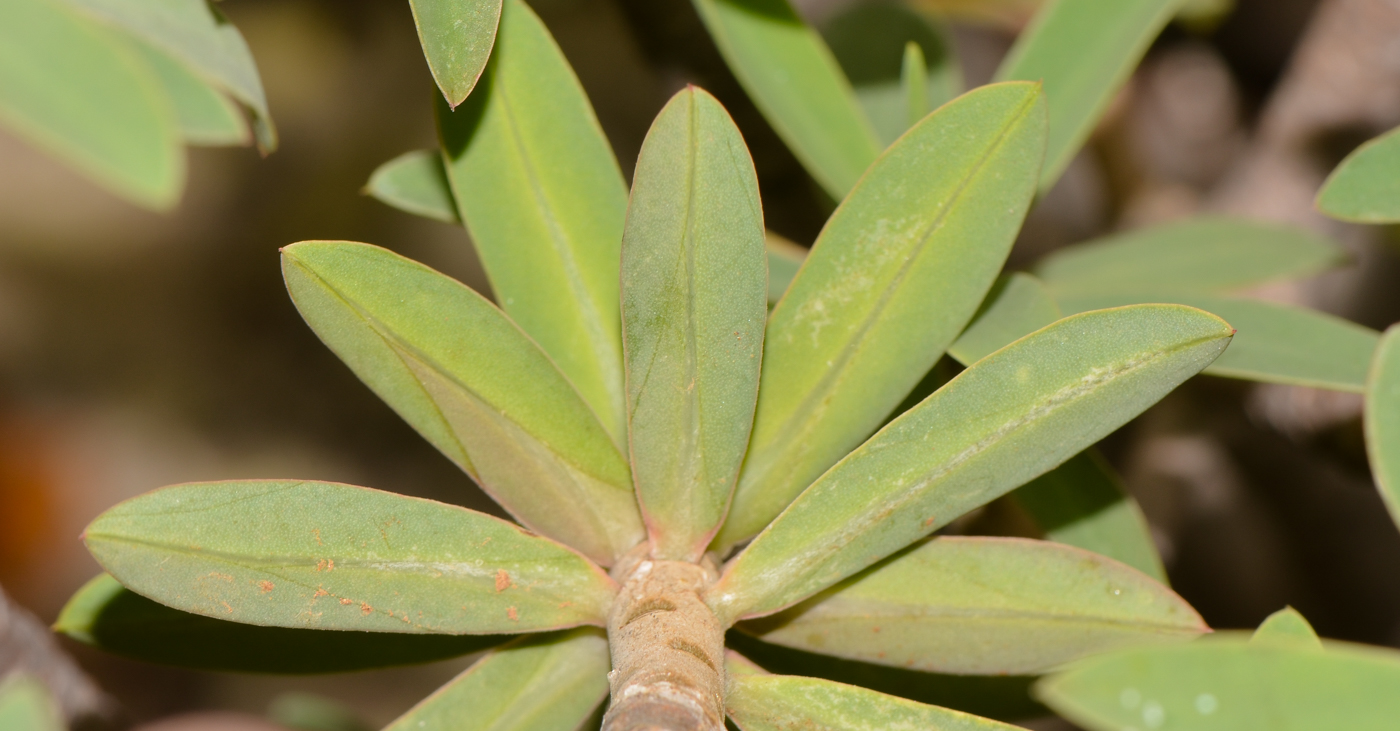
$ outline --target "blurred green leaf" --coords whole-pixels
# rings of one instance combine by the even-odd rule
[[[491,53],[502,11],[502,0],[409,0],[422,47],[432,74],[447,103],[453,107],[460,105],[474,89]]]
[[[836,731],[887,731],[891,729],[929,729],[934,731],[1019,731],[1017,727],[953,710],[927,705],[862,688],[814,678],[777,675],[741,674],[729,676],[725,701],[728,714],[742,731],[787,731],[798,727]]]
[[[1309,276],[1344,263],[1346,256],[1337,246],[1325,238],[1301,228],[1222,217],[1202,216],[1179,222],[1134,230],[1056,250],[1037,265],[1036,272],[1055,295],[1068,297],[1142,291],[1227,292],[1279,280]]]
[[[765,243],[768,277],[767,297],[770,306],[776,304],[783,296],[800,269],[808,253],[808,249],[768,230],[765,234]]]
[[[299,692],[289,692],[278,695],[269,706],[267,716],[274,724],[297,731],[371,731],[368,725],[346,706],[333,700],[315,694]]]
[[[1393,520],[1400,526],[1400,326],[1393,326],[1384,333],[1376,350],[1367,380],[1365,394],[1364,426],[1367,452],[1373,476]]]
[[[566,633],[523,639],[492,652],[388,726],[385,731],[576,731],[608,693],[609,649],[606,637],[599,630],[581,629]]]
[[[185,177],[185,159],[175,113],[159,78],[126,38],[54,0],[6,0],[0,3],[0,123],[47,153],[52,154],[116,194],[145,207],[164,211],[177,203]]]
[[[768,642],[872,663],[936,672],[997,675],[1042,673],[1073,659],[1121,647],[1189,639],[1209,630],[1190,605],[1158,582],[1128,566],[1075,547],[1020,538],[946,537],[927,541],[781,613],[738,625]]]
[[[1258,645],[1262,644],[1284,648],[1322,650],[1322,643],[1309,623],[1299,612],[1291,607],[1287,607],[1272,614],[1259,626],[1250,639],[1250,645]]]
[[[219,86],[251,109],[255,113],[254,130],[260,148],[266,153],[276,149],[277,139],[255,62],[241,34],[208,0],[63,0],[134,35],[182,62],[203,79]]]
[[[786,0],[692,0],[723,58],[767,120],[810,174],[834,200],[842,200],[881,151],[877,136],[857,103],[850,84],[821,37],[798,16]]]
[[[1193,731],[1315,731],[1319,729],[1345,729],[1349,731],[1381,731],[1395,728],[1400,709],[1400,652],[1331,642],[1325,652],[1250,643],[1241,636],[1209,638],[1183,645],[1126,650],[1082,661],[1065,672],[1042,680],[1036,687],[1037,695],[1064,717],[1090,731],[1120,731],[1129,727],[1148,729],[1189,729]]]
[[[1154,40],[1176,12],[1183,0],[1052,0],[1043,4],[998,69],[996,79],[1002,81],[1018,80],[1043,81],[1049,107],[1049,137],[1040,186],[1042,193],[1053,186],[1090,134],[1116,92],[1127,79]]]
[[[892,145],[829,220],[798,276],[772,313],[765,338],[764,367],[752,442],[728,519],[716,541],[722,547],[755,535],[817,477],[874,431],[928,371],[970,319],[1001,268],[1031,198],[1044,139],[1044,101],[1037,85],[1020,83],[984,86],[941,108]]]
[[[403,154],[379,166],[369,178],[364,191],[381,202],[406,212],[449,223],[461,223],[441,156],[436,150],[415,150]]]
[[[645,537],[626,460],[588,407],[548,356],[495,307],[471,289],[422,265],[373,246],[341,242],[304,242],[283,249],[284,275],[293,300],[312,329],[374,391],[526,526],[568,544],[606,566]]]
[[[1136,500],[1128,495],[1117,475],[1096,450],[1089,449],[1014,491],[1010,496],[1032,518],[1048,540],[1079,547],[1124,563],[1165,584],[1168,577],[1151,535],[1150,528]]]
[[[1128,421],[1210,363],[1228,345],[1232,329],[1210,313],[1174,305],[1151,305],[1094,312],[1063,319],[977,362],[915,408],[896,419],[822,476],[735,558],[706,598],[722,620],[761,616],[792,605],[890,555],[971,510],[1048,471]]]
[[[85,530],[84,543],[106,570],[125,586],[170,607],[218,619],[268,626],[424,634],[475,634],[533,632],[604,621],[616,584],[579,554],[500,519],[450,505],[341,484],[305,481],[245,481],[185,484],[157,490],[118,504],[95,519]]]
[[[1400,223],[1400,129],[1396,129],[1367,142],[1348,155],[1329,176],[1317,196],[1316,203],[1319,210],[1333,218],[1360,223]]]
[[[969,365],[1020,338],[1052,323],[1060,318],[1060,309],[1042,283],[1033,276],[1018,272],[1000,276],[980,304],[979,309],[957,340],[948,347],[948,354],[964,365]]]
[[[1312,310],[1257,300],[1194,294],[1140,292],[1136,293],[1059,298],[1059,304],[1068,313],[1147,302],[1172,302],[1199,308],[1215,314],[1229,322],[1238,332],[1228,350],[1204,372],[1210,375],[1355,392],[1364,391],[1367,369],[1379,338],[1375,331],[1340,318]]]
[[[207,617],[170,608],[130,591],[105,572],[87,583],[67,602],[54,626],[55,631],[107,652],[147,662],[205,670],[286,674],[320,674],[432,662],[488,649],[511,639],[511,635],[409,635],[354,631],[330,632],[320,630],[257,626]]]
[[[932,110],[953,99],[963,91],[962,74],[947,30],[934,19],[904,5],[883,1],[855,5],[823,24],[822,34],[853,88],[857,100],[874,127],[882,144],[887,146]],[[912,87],[908,82],[911,72],[918,76]],[[921,103],[911,108],[910,98],[919,98]],[[918,58],[917,68],[909,66],[916,54]]]
[[[178,62],[147,44],[136,41],[132,45],[138,48],[161,82],[174,107],[183,139],[188,144],[206,146],[246,145],[251,141],[249,129],[243,110],[220,91],[206,83]]]
[[[63,731],[66,727],[55,704],[48,691],[40,681],[22,672],[15,672],[7,677],[0,678],[0,729],[7,731]]]
[[[627,187],[592,109],[570,66],[539,18],[520,0],[506,1],[495,51],[477,90],[455,113],[439,102],[437,118],[448,175],[460,215],[466,223],[500,306],[553,360],[595,412],[620,448],[627,440],[619,306],[619,258],[627,201]]]
[[[758,387],[763,335],[767,316],[767,285],[763,220],[756,175],[742,136],[719,101],[693,85],[677,93],[658,115],[643,144],[635,173],[622,249],[622,311],[627,373],[630,453],[637,493],[652,541],[653,558],[697,561],[723,520],[747,448]]]

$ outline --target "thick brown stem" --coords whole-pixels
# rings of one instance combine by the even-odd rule
[[[655,560],[642,556],[628,556],[614,570],[623,583],[608,623],[613,669],[609,676],[612,704],[603,721],[603,731],[724,731],[723,626],[701,598],[701,592],[717,577],[712,563],[701,565],[684,562]]]

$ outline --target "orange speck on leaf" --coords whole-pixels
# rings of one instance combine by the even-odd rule
[[[259,582],[258,586],[260,590],[264,593],[270,592],[274,589],[274,585],[272,582],[265,580]]]
[[[313,529],[312,532],[315,539],[318,545],[323,545],[323,543],[319,529]]]
[[[518,621],[518,613],[516,607],[511,606],[507,608],[507,614],[508,618],[512,621]]]
[[[228,613],[233,613],[233,608],[226,602],[221,602],[224,607]]]
[[[564,601],[558,605],[560,609],[564,609],[569,607],[573,605],[573,601]]]
[[[362,602],[360,606],[362,614],[366,615],[370,614],[373,610],[372,606],[366,603]]]
[[[339,602],[343,605],[347,605],[354,604],[352,600],[348,598],[342,598]]]
[[[318,588],[313,595],[313,599],[329,595],[329,593],[322,588]]]
[[[500,593],[511,585],[510,575],[503,568],[497,571],[495,578],[495,590]]]
[[[878,626],[874,626],[873,628],[872,626],[872,632],[875,633],[879,633],[882,629]]]
[[[935,522],[936,516],[929,516],[923,523],[923,527],[927,528],[932,526]]]

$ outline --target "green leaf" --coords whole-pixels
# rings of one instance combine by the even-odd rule
[[[928,541],[783,612],[738,625],[768,642],[849,659],[934,672],[993,675],[1042,673],[1073,659],[1121,647],[1189,639],[1209,630],[1186,602],[1158,582],[1128,566],[1078,548],[1021,538],[945,537]]]
[[[770,306],[776,304],[786,292],[806,258],[808,252],[806,248],[768,230],[765,234],[765,245],[768,276],[767,297]]]
[[[504,7],[496,48],[478,89],[455,113],[439,102],[437,119],[448,176],[461,217],[465,221],[501,308],[546,351],[598,416],[618,445],[626,443],[626,422],[619,307],[619,258],[628,194],[621,172],[579,82],[541,20],[520,0],[509,0]]]
[[[693,85],[676,94],[657,117],[643,144],[636,169],[622,248],[622,313],[627,375],[630,452],[637,493],[651,538],[653,558],[698,561],[725,516],[748,442],[757,394],[767,302],[763,219],[756,175],[742,136],[719,101]]]
[[[385,731],[576,731],[607,695],[610,660],[607,640],[599,630],[584,629],[536,638],[524,638],[489,654],[389,725]]]
[[[1312,310],[1257,300],[1196,294],[1140,292],[1136,293],[1060,298],[1059,303],[1067,313],[1147,302],[1173,302],[1199,308],[1221,316],[1239,331],[1230,347],[1206,372],[1210,375],[1355,392],[1364,391],[1368,366],[1380,335],[1372,330],[1340,318]]]
[[[1361,223],[1400,223],[1400,129],[1396,129],[1367,142],[1348,155],[1329,176],[1317,196],[1316,205],[1321,212],[1334,218]]]
[[[511,639],[509,635],[406,635],[375,632],[329,632],[320,630],[257,626],[207,617],[170,608],[130,591],[109,575],[103,573],[86,584],[67,602],[54,626],[55,631],[106,652],[147,662],[205,670],[284,674],[314,674],[351,671],[432,662],[486,650]]]
[[[820,186],[835,200],[842,200],[881,151],[877,136],[857,103],[851,87],[832,54],[818,34],[797,15],[786,0],[693,0],[694,5],[729,67],[770,124]]]
[[[786,731],[797,728],[822,729],[832,731],[886,731],[890,729],[928,729],[932,731],[1020,731],[1017,727],[953,710],[927,705],[862,688],[814,678],[778,675],[736,674],[729,676],[725,701],[729,716],[742,731]]]
[[[997,81],[1022,80],[1043,82],[1049,105],[1049,138],[1040,186],[1042,192],[1053,186],[1095,127],[1111,99],[1132,72],[1154,40],[1174,14],[1183,0],[1052,0],[1044,4],[1016,42],[996,74]]]
[[[1346,729],[1350,731],[1380,731],[1394,728],[1400,713],[1400,652],[1331,642],[1325,651],[1253,644],[1238,636],[1208,639],[1184,645],[1128,650],[1083,661],[1064,673],[1043,680],[1036,686],[1037,696],[1066,718],[1089,731],[1120,731],[1129,727],[1145,729],[1189,729],[1193,731],[1314,731],[1318,729]]]
[[[1079,547],[1124,563],[1165,584],[1168,577],[1151,535],[1150,528],[1136,500],[1127,494],[1118,476],[1095,449],[1089,449],[1014,491],[1010,496],[1032,518],[1048,540]]]
[[[706,599],[722,620],[761,616],[792,605],[899,550],[967,512],[1050,470],[1123,424],[1210,363],[1228,345],[1232,329],[1210,313],[1174,305],[1151,305],[1094,312],[1063,319],[979,361],[910,411],[897,418],[820,478],[734,559]]]
[[[1291,607],[1287,607],[1270,615],[1259,627],[1249,640],[1251,645],[1266,645],[1287,648],[1319,651],[1323,649],[1322,643],[1311,626],[1301,613]]]
[[[187,144],[207,146],[238,146],[250,144],[251,139],[243,110],[220,91],[206,83],[168,55],[138,41],[131,44],[140,50],[145,60],[156,73],[174,107],[183,139]]]
[[[308,481],[249,481],[186,484],[165,488],[123,502],[101,514],[85,531],[84,542],[100,564],[122,584],[167,606],[208,617],[266,626],[425,634],[476,634],[530,632],[604,622],[616,586],[601,570],[573,551],[497,518],[458,507],[354,486]]]
[[[948,350],[948,354],[964,365],[969,365],[1020,338],[1052,323],[1060,318],[1060,309],[1042,283],[1032,275],[1016,272],[999,277],[988,293],[971,322]]]
[[[16,672],[5,678],[0,678],[0,728],[9,731],[63,731],[65,725],[57,707],[44,685],[36,679],[21,672]]]
[[[256,65],[246,43],[236,28],[207,0],[63,0],[69,4],[82,9],[132,34],[182,62],[201,78],[220,87],[251,109],[255,113],[254,132],[260,148],[266,153],[276,149],[277,139]]]
[[[57,157],[116,194],[145,207],[164,211],[177,203],[185,176],[185,160],[176,117],[159,79],[128,39],[52,0],[6,0],[0,4],[0,123],[37,147]]]
[[[461,223],[441,156],[436,150],[415,150],[403,154],[381,165],[373,172],[364,191],[381,202],[409,213],[449,223]]]
[[[931,17],[901,4],[879,2],[855,5],[823,24],[822,35],[852,85],[857,100],[874,127],[883,145],[887,146],[932,110],[951,100],[963,91],[962,75],[948,31]],[[911,106],[910,99],[917,99],[919,103]]]
[[[728,520],[716,540],[722,547],[755,535],[809,484],[875,430],[924,375],[971,318],[1002,265],[1031,199],[1044,138],[1044,99],[1033,83],[984,86],[939,109],[889,148],[830,219],[796,279],[772,313],[765,338],[764,366],[753,437]]]
[[[323,696],[310,693],[292,691],[278,694],[268,705],[267,719],[278,726],[297,731],[371,731],[368,725],[351,709],[344,704]]]
[[[1142,291],[1227,292],[1279,280],[1310,276],[1345,262],[1345,254],[1329,240],[1300,228],[1224,217],[1202,216],[1180,222],[1139,229],[1067,247],[1050,254],[1036,268],[1036,272],[1055,295],[1069,297]]]
[[[449,105],[456,107],[464,101],[476,85],[491,53],[502,11],[502,0],[409,0],[423,50],[434,79]]]
[[[465,286],[422,265],[373,246],[341,242],[306,242],[283,249],[284,275],[294,302],[314,331],[374,391],[526,526],[568,544],[606,566],[645,537],[625,459],[590,409],[547,355],[494,306]]]
[[[1367,452],[1373,476],[1393,520],[1400,526],[1400,326],[1392,326],[1383,335],[1375,352],[1367,380],[1365,394],[1364,427]]]

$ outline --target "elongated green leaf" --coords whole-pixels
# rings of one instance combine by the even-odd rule
[[[862,688],[814,678],[776,675],[736,674],[729,676],[725,701],[729,717],[744,731],[785,731],[796,728],[809,728],[836,731],[886,731],[890,729],[927,729],[931,731],[1015,731],[1017,727],[953,710],[927,705]]]
[[[985,297],[978,311],[961,335],[948,349],[948,354],[964,365],[969,365],[1020,338],[1052,323],[1061,317],[1059,307],[1041,282],[1031,275],[1018,272],[1001,276]]]
[[[787,294],[772,312],[765,340],[764,367],[753,437],[729,518],[716,541],[723,547],[754,535],[823,472],[870,434],[924,375],[971,318],[1000,269],[1030,201],[1044,139],[1044,100],[1035,84],[1007,84],[982,87],[941,108],[890,147],[831,218]]]
[[[0,123],[47,153],[52,154],[115,193],[135,203],[158,210],[171,208],[179,198],[185,175],[184,155],[174,112],[158,78],[130,42],[109,29],[52,0],[6,0],[0,4]]]
[[[616,161],[578,81],[544,25],[522,1],[510,0],[505,4],[495,51],[479,88],[455,114],[440,102],[437,118],[448,175],[459,211],[469,230],[500,305],[556,362],[620,446],[626,439],[619,305],[619,257],[628,193]]]
[[[538,631],[603,622],[616,586],[604,573],[577,553],[507,522],[458,507],[348,485],[302,481],[248,481],[187,484],[161,489],[118,504],[98,517],[84,532],[85,544],[105,569],[125,586],[172,608],[220,619],[267,626],[407,633],[476,634]]]
[[[821,187],[836,200],[844,198],[882,149],[875,133],[855,99],[850,84],[820,36],[797,15],[786,0],[693,0],[694,5],[729,67],[770,124]]]
[[[1017,489],[1011,496],[1035,522],[1048,540],[1078,547],[1115,559],[1165,584],[1167,580],[1166,571],[1152,538],[1149,526],[1136,500],[1127,494],[1120,479],[1097,451],[1091,448]]]
[[[928,541],[783,612],[739,625],[740,629],[756,633],[768,642],[862,661],[921,670],[963,674],[1036,674],[1090,654],[1132,645],[1186,640],[1209,630],[1186,602],[1156,581],[1130,567],[1074,547],[1019,538],[947,537]]]
[[[276,136],[255,62],[241,34],[208,0],[63,0],[121,28],[181,61],[203,79],[220,87],[253,110],[255,116],[254,131],[261,149],[269,153],[277,147]]]
[[[767,302],[763,219],[755,171],[741,134],[719,102],[701,89],[690,87],[677,93],[658,116],[644,142],[636,170],[623,241],[622,262],[622,312],[627,375],[630,452],[637,493],[649,531],[654,558],[697,561],[724,518],[747,446],[757,394]]]
[[[55,703],[42,683],[29,675],[17,672],[6,678],[0,678],[0,729],[7,731],[63,731],[65,726]]]
[[[1400,326],[1392,326],[1382,337],[1369,371],[1365,394],[1364,426],[1367,452],[1373,476],[1393,520],[1400,526]]]
[[[1290,606],[1271,614],[1259,627],[1249,640],[1251,645],[1265,644],[1284,648],[1322,650],[1322,643],[1309,623],[1299,612]]]
[[[770,306],[776,304],[783,296],[805,260],[809,250],[770,231],[765,233],[765,243],[768,277],[767,295]]]
[[[853,87],[856,99],[873,125],[882,144],[887,146],[934,109],[963,92],[962,74],[947,29],[928,16],[904,5],[890,2],[856,4],[824,24],[821,33]],[[920,102],[911,108],[910,98],[917,98]]]
[[[1051,469],[1128,421],[1209,363],[1228,345],[1232,330],[1224,321],[1206,312],[1174,305],[1150,305],[1095,312],[1066,318],[979,361],[914,408],[889,424],[810,487],[734,560],[706,598],[723,620],[759,616],[790,606],[901,549],[965,513]]]
[[[1227,320],[1238,332],[1229,349],[1206,370],[1206,374],[1258,381],[1301,385],[1342,391],[1361,392],[1365,387],[1367,369],[1380,336],[1373,330],[1321,312],[1263,301],[1196,294],[1139,292],[1135,293],[1060,298],[1059,303],[1066,312],[1077,312],[1144,302],[1168,302],[1184,304],[1206,310]]]
[[[283,274],[296,305],[316,333],[356,374],[428,440],[463,469],[528,528],[565,542],[605,565],[640,541],[644,534],[626,461],[592,412],[546,355],[497,309],[469,288],[428,268],[377,247],[343,242],[306,242],[283,249]]]
[[[1041,681],[1036,688],[1037,695],[1060,714],[1088,731],[1122,731],[1126,728],[1208,731],[1314,731],[1318,729],[1345,729],[1349,731],[1380,731],[1393,729],[1400,712],[1400,652],[1330,642],[1325,652],[1248,643],[1242,636],[1212,638],[1184,645],[1127,650],[1083,661],[1066,672]]]
[[[441,156],[436,150],[415,150],[403,154],[379,166],[372,174],[364,191],[381,202],[409,213],[449,223],[459,223],[460,220]]]
[[[1345,254],[1328,240],[1303,229],[1223,217],[1205,216],[1183,221],[1131,231],[1061,249],[1051,254],[1036,267],[1036,272],[1057,296],[1077,296],[1140,291],[1227,292],[1277,280],[1313,275],[1344,262]]]
[[[610,659],[607,640],[599,630],[584,629],[537,638],[524,638],[491,653],[390,724],[385,731],[576,731],[607,694]]]
[[[1041,173],[1041,191],[1047,190],[1055,183],[1094,128],[1111,99],[1137,65],[1150,45],[1174,14],[1183,0],[1052,0],[1044,4],[1019,38],[995,75],[998,81],[1021,80],[1042,81],[1048,98],[1050,129],[1044,168]]]
[[[148,662],[206,670],[285,674],[312,674],[353,671],[437,661],[488,649],[511,639],[510,635],[406,635],[375,632],[329,632],[320,630],[257,626],[207,617],[170,608],[130,591],[109,575],[103,573],[81,588],[66,604],[54,627],[55,631],[106,652]]]
[[[1400,222],[1400,128],[1367,142],[1347,156],[1330,175],[1318,193],[1316,204],[1319,210],[1334,218],[1361,223],[1389,223]]]
[[[156,73],[174,107],[183,139],[187,144],[211,146],[244,145],[251,143],[250,131],[242,109],[221,92],[196,76],[184,66],[164,53],[138,41],[132,43],[142,52],[142,56]]]
[[[491,53],[502,11],[502,0],[409,0],[422,47],[432,74],[447,103],[454,107],[462,103],[475,87]]]

